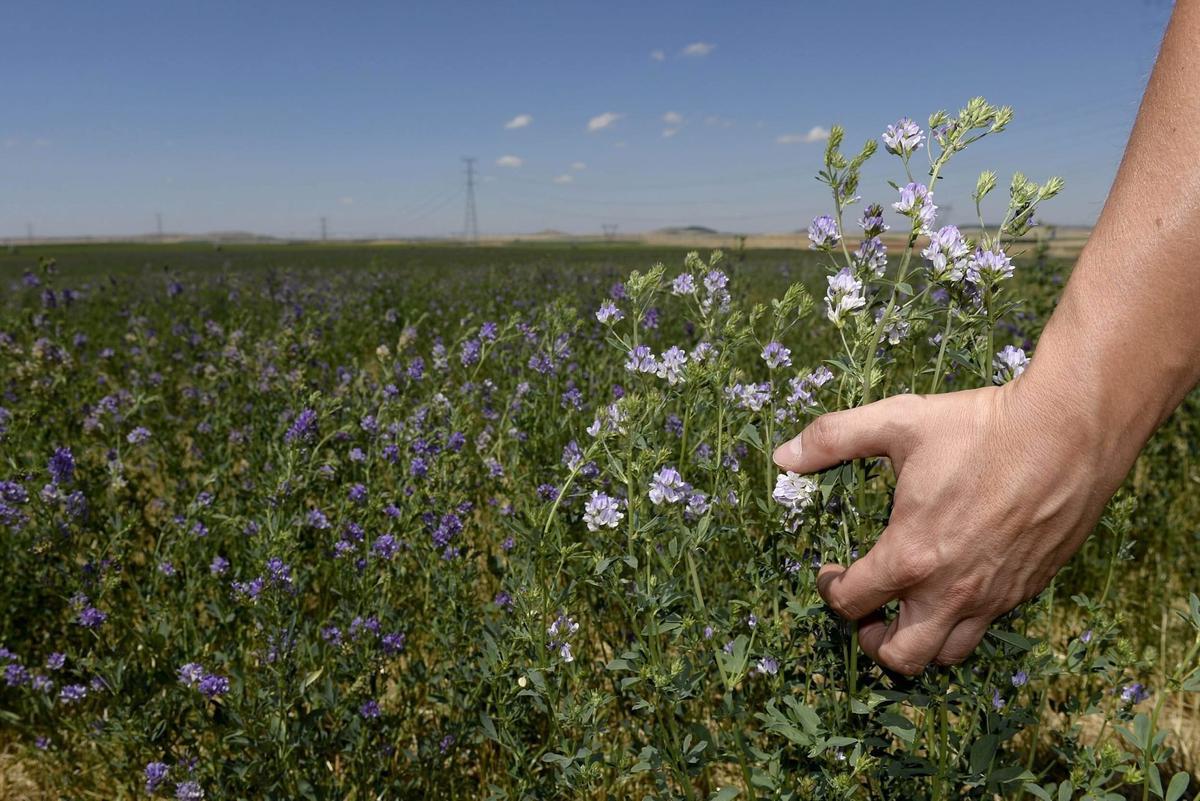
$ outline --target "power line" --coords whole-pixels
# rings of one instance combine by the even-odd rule
[[[475,190],[475,174],[474,169],[476,158],[464,156],[463,160],[466,164],[466,203],[463,239],[468,242],[478,242],[478,229]]]

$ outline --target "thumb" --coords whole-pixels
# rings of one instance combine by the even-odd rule
[[[774,450],[773,460],[780,468],[799,473],[813,473],[853,459],[875,456],[889,456],[898,471],[903,455],[903,447],[924,402],[918,395],[897,395],[861,407],[824,414],[813,421],[797,436]]]

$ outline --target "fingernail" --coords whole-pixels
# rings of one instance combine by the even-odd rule
[[[801,454],[801,441],[799,435],[791,440],[782,444],[775,449],[772,457],[774,462],[781,467],[786,467],[788,463],[799,459]]]

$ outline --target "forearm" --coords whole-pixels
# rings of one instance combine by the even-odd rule
[[[1117,461],[1121,477],[1149,436],[1200,380],[1200,57],[1200,0],[1179,0],[1119,171],[1096,227],[1075,268],[1059,306],[1047,326],[1027,374],[1026,391],[1040,393],[1079,423],[1090,424],[1106,456]]]

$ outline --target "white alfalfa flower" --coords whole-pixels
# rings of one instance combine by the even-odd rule
[[[583,519],[590,531],[597,531],[601,528],[616,528],[625,515],[620,511],[617,500],[600,491],[593,491],[591,496],[585,505]]]
[[[839,272],[827,278],[828,286],[826,294],[827,317],[835,325],[841,328],[847,315],[862,308],[867,303],[863,294],[863,282],[854,277],[849,268],[842,268]]]
[[[818,489],[817,483],[809,477],[790,471],[777,476],[776,484],[773,493],[773,499],[786,508],[790,517],[798,516],[813,503],[814,497]]]
[[[1009,344],[994,356],[993,366],[996,370],[992,378],[996,384],[1003,384],[1020,376],[1025,370],[1029,363],[1029,359],[1024,350]]]

